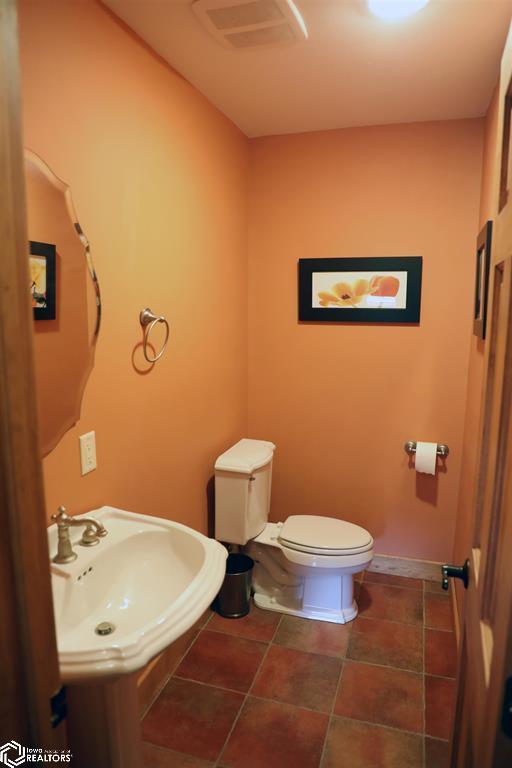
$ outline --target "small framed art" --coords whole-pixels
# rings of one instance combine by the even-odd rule
[[[489,278],[491,258],[492,234],[492,221],[488,221],[479,234],[477,238],[476,263],[474,311],[473,334],[482,339],[485,339],[486,334]]]
[[[299,259],[299,320],[308,322],[419,323],[421,302],[422,257],[408,257],[342,258]]]
[[[29,261],[30,289],[33,311],[35,320],[53,320],[56,316],[56,247],[52,244],[29,241]]]

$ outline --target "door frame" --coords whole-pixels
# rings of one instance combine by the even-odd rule
[[[501,62],[496,147],[493,169],[493,247],[489,286],[488,317],[491,321],[486,343],[478,441],[478,476],[473,500],[471,552],[466,553],[471,563],[469,587],[464,606],[459,655],[457,706],[452,741],[451,768],[499,768],[512,765],[512,739],[505,735],[502,727],[505,681],[512,676],[512,572],[507,554],[507,543],[512,540],[512,467],[512,425],[510,421],[512,380],[512,207],[508,192],[512,175],[512,156],[509,157],[512,71],[512,26],[509,31]]]
[[[0,186],[2,193],[0,212],[1,257],[0,282],[0,613],[0,664],[2,671],[2,685],[0,689],[0,747],[5,741],[15,740],[29,747],[55,747],[63,745],[63,728],[51,728],[51,696],[60,688],[46,529],[45,503],[37,421],[35,380],[32,341],[32,321],[28,290],[29,282],[23,161],[17,17],[15,0],[0,0]]]

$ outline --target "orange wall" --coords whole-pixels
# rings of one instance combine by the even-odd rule
[[[452,553],[460,470],[469,343],[468,325],[473,295],[473,250],[477,230],[483,127],[481,119],[353,129],[260,139],[251,142],[249,237],[249,435],[276,442],[273,485],[273,518],[281,519],[290,514],[324,514],[343,518],[367,527],[375,537],[377,552],[445,561]],[[392,256],[420,255],[424,258],[421,326],[305,324],[297,323],[297,259],[306,257]],[[444,475],[419,476],[410,468],[402,445],[408,438],[447,442],[451,451]]]
[[[477,454],[480,420],[481,399],[484,375],[484,358],[485,342],[473,335],[472,322],[472,315],[468,315],[467,332],[470,337],[470,349],[468,370],[467,391],[459,498],[456,533],[453,558],[456,564],[462,563],[470,555],[477,473]],[[485,121],[484,146],[482,165],[482,175],[480,205],[479,228],[483,227],[488,220],[496,218],[494,202],[496,193],[497,179],[495,175],[495,161],[497,146],[498,110],[499,106],[499,87],[496,86]],[[474,246],[472,264],[474,269]]]
[[[105,504],[173,518],[204,530],[206,523],[206,485],[216,456],[246,432],[246,277],[246,198],[249,144],[243,135],[191,86],[155,56],[99,4],[90,0],[75,2],[21,0],[20,14],[25,144],[41,155],[55,172],[70,184],[79,219],[90,241],[102,291],[104,311],[94,370],[86,389],[81,420],[44,461],[48,515],[61,503],[75,513]],[[146,306],[168,317],[173,327],[168,352],[149,375],[138,375],[132,365],[132,353],[140,338],[139,311]],[[78,435],[94,429],[97,437],[98,470],[80,478]]]
[[[92,245],[105,308],[94,370],[86,389],[80,422],[44,461],[49,515],[61,502],[77,513],[105,503],[176,519],[206,530],[206,487],[216,455],[244,434],[276,441],[277,446],[273,490],[273,519],[296,512],[336,515],[367,526],[376,538],[378,552],[444,560],[451,555],[460,471],[473,280],[473,250],[477,223],[483,125],[479,120],[355,129],[248,141],[233,125],[94,0],[66,3],[55,0],[20,0],[25,140],[72,188],[79,219]],[[417,255],[425,257],[421,327],[298,325],[296,317],[296,262],[299,257]],[[147,304],[172,322],[171,343],[163,360],[146,376],[136,373],[131,358],[140,337],[139,310]],[[445,472],[434,479],[415,475],[401,446],[408,439],[444,440],[452,448]],[[83,478],[79,474],[78,435],[93,429],[97,433],[98,470]],[[247,223],[249,227],[249,272],[247,268]]]

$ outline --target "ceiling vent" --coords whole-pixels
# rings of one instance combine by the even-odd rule
[[[290,44],[307,39],[308,35],[303,19],[292,0],[195,0],[191,6],[197,17],[210,34],[225,47],[238,50]]]

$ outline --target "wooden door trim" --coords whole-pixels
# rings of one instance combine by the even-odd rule
[[[18,53],[17,14],[14,0],[0,0],[0,187],[2,191],[0,214],[1,269],[0,274],[0,532],[0,664],[3,672],[0,694],[1,738],[18,740],[26,746],[46,747],[61,744],[62,735],[50,726],[50,696],[59,687],[59,680],[45,521],[45,502],[38,436],[32,340],[32,322],[28,291],[28,271]]]

